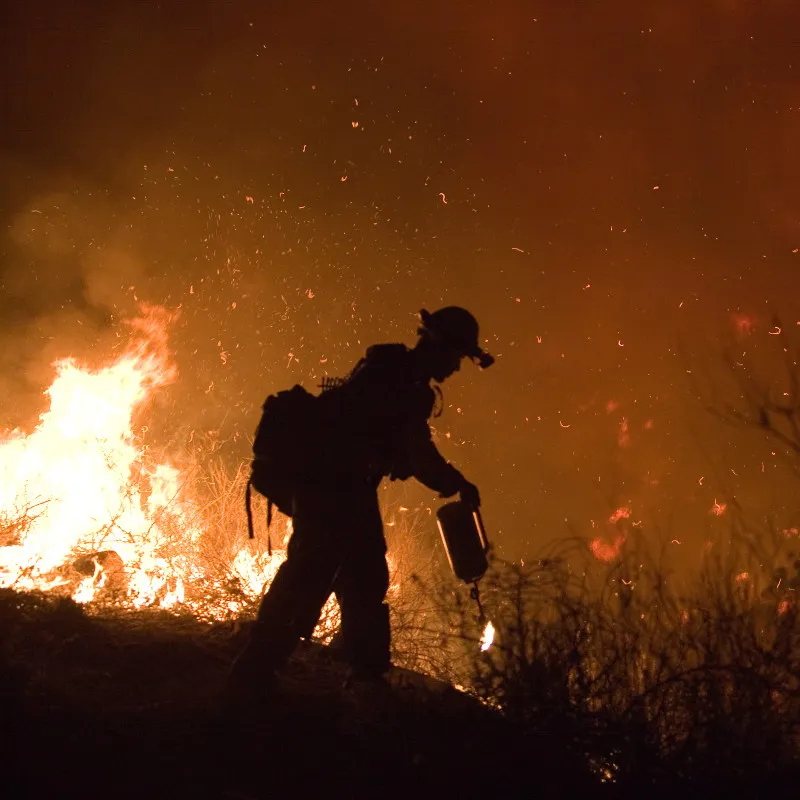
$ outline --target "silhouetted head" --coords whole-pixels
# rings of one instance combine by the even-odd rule
[[[431,313],[424,308],[420,312],[421,325],[418,331],[420,339],[416,349],[423,361],[424,366],[434,380],[441,382],[460,369],[461,358],[468,357],[484,369],[489,367],[495,359],[479,347],[479,323],[469,311],[456,306],[448,306]]]

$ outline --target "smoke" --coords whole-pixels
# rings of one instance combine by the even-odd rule
[[[53,380],[52,361],[71,355],[88,364],[114,345],[114,320],[131,313],[134,307],[130,289],[143,278],[144,268],[124,242],[125,231],[108,203],[98,198],[98,191],[72,184],[68,189],[37,194],[9,216],[1,244],[0,279],[0,407],[5,425],[28,427],[43,409],[42,391]]]
[[[0,62],[6,74],[0,160],[5,179],[0,195],[0,420],[29,428],[43,408],[54,359],[72,355],[89,364],[107,360],[121,344],[122,324],[142,301],[181,311],[169,335],[179,375],[162,400],[170,440],[212,430],[242,458],[265,394],[301,381],[313,389],[324,375],[344,375],[373,341],[413,341],[418,308],[460,303],[475,312],[498,364],[485,374],[466,369],[445,386],[446,414],[437,422],[442,450],[492,498],[508,538],[559,535],[567,515],[600,516],[587,499],[598,474],[625,484],[623,500],[634,499],[651,468],[683,486],[696,486],[693,451],[674,448],[688,410],[684,367],[674,355],[681,334],[697,346],[727,310],[794,293],[797,239],[797,123],[789,62],[791,3],[697,2],[536,4],[514,0],[479,7],[461,3],[224,3],[164,4],[79,2],[61,6],[33,0],[8,13]],[[616,444],[622,416],[631,424],[631,448]],[[604,411],[609,400],[620,404],[615,416]]]

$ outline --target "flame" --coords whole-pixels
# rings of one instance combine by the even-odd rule
[[[54,572],[83,554],[113,551],[132,572],[129,589],[134,605],[148,605],[158,595],[166,607],[180,601],[187,572],[170,562],[168,543],[179,526],[182,535],[195,542],[200,533],[193,508],[179,500],[184,482],[178,470],[167,463],[148,463],[141,435],[134,434],[133,419],[155,390],[175,380],[176,371],[168,355],[166,331],[171,316],[159,307],[143,307],[141,317],[127,323],[134,334],[128,347],[114,362],[95,371],[80,367],[72,357],[55,361],[56,378],[45,393],[50,404],[29,436],[17,431],[0,433],[0,531],[16,527],[9,542],[0,549],[0,585],[26,589],[48,589],[68,581]],[[74,596],[79,602],[87,602],[108,577],[98,560],[94,561],[94,574],[84,578]]]
[[[187,471],[154,457],[141,419],[156,391],[178,379],[168,346],[168,326],[175,317],[161,307],[142,306],[140,316],[126,323],[131,338],[120,354],[100,369],[88,369],[69,357],[55,362],[56,378],[44,393],[50,402],[32,433],[0,430],[0,587],[65,593],[79,603],[112,603],[131,608],[181,608],[202,617],[220,619],[236,615],[262,595],[285,558],[285,551],[263,552],[245,542],[239,551],[217,547],[210,560],[199,557],[219,519],[210,516],[208,498],[198,492],[197,463]],[[330,639],[338,625],[338,609],[332,597],[324,609],[315,636]]]
[[[95,600],[100,590],[113,591],[122,604],[134,607],[155,606],[170,608],[187,604],[188,587],[196,586],[200,596],[208,596],[209,578],[195,558],[204,529],[200,506],[190,497],[189,477],[172,464],[156,461],[145,441],[147,426],[133,427],[156,391],[178,378],[168,347],[168,325],[175,317],[160,307],[142,306],[140,316],[127,323],[131,339],[118,357],[99,369],[87,369],[70,357],[55,362],[56,378],[44,393],[50,402],[32,433],[0,430],[0,586],[26,590],[51,590],[66,586],[75,601],[85,603]],[[244,548],[234,558],[229,570],[239,583],[239,598],[216,612],[236,612],[245,600],[258,596],[274,574],[284,557],[263,558]]]
[[[491,621],[488,621],[481,636],[480,645],[481,652],[487,651],[493,644],[495,633],[495,629]]]

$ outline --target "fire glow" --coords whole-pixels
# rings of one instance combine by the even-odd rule
[[[183,606],[194,612],[186,587],[198,586],[198,596],[207,595],[211,581],[195,557],[205,529],[200,504],[192,494],[188,476],[171,464],[154,460],[145,441],[147,427],[133,428],[155,392],[178,377],[167,347],[168,312],[159,307],[143,307],[141,316],[127,324],[132,334],[124,352],[104,367],[89,371],[69,358],[55,362],[56,377],[45,393],[50,404],[31,433],[0,431],[0,586],[24,590],[68,590],[75,601],[86,603],[95,599],[101,589],[113,589],[118,603],[134,608]],[[258,596],[283,559],[282,552],[265,559],[244,547],[231,559],[230,576],[237,578],[240,601],[227,601],[225,611],[236,612],[243,596]]]
[[[488,650],[493,644],[495,633],[495,629],[491,621],[488,621],[481,636],[480,647],[481,651],[484,652]]]

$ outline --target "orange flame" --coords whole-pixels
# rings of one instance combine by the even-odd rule
[[[113,591],[114,602],[128,607],[181,607],[195,613],[218,618],[234,614],[260,596],[285,558],[283,550],[269,555],[247,545],[231,556],[222,579],[198,560],[199,545],[212,522],[185,474],[170,463],[156,461],[142,437],[147,428],[135,429],[134,423],[156,390],[176,380],[178,373],[168,347],[168,328],[175,317],[161,307],[143,306],[139,317],[125,323],[132,336],[121,354],[101,369],[87,369],[69,357],[55,362],[56,378],[45,392],[50,404],[31,433],[0,430],[0,586],[26,590],[60,590],[82,604],[98,599],[100,590]],[[329,636],[337,623],[333,599],[324,610],[316,635]],[[224,589],[232,580],[234,589]]]
[[[144,306],[142,316],[128,323],[135,335],[127,349],[110,365],[94,371],[81,368],[71,357],[55,362],[57,376],[45,393],[50,402],[34,431],[26,436],[16,430],[0,435],[0,519],[11,521],[27,516],[27,524],[21,525],[12,543],[0,548],[0,585],[31,589],[48,589],[66,581],[52,572],[82,554],[114,551],[132,572],[130,588],[135,606],[151,602],[160,590],[164,606],[180,601],[184,576],[165,561],[164,544],[170,537],[170,525],[180,524],[191,540],[200,534],[192,507],[178,501],[183,482],[177,469],[167,464],[146,465],[131,424],[135,413],[155,389],[175,380],[176,371],[168,356],[166,328],[170,318],[165,309]],[[77,600],[88,601],[104,570],[95,562],[94,574],[84,579],[75,595]]]
[[[481,636],[480,647],[481,651],[484,652],[488,650],[493,644],[495,633],[495,629],[491,621],[488,621]]]

